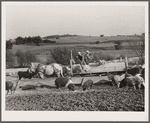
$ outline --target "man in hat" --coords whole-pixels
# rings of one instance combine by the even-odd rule
[[[88,64],[89,66],[89,60],[92,60],[91,55],[91,54],[87,49],[85,56],[84,55],[84,60],[87,66]]]
[[[84,56],[80,53],[82,52],[78,52],[77,58],[79,59],[81,67],[83,68],[82,64],[83,65],[85,65]]]

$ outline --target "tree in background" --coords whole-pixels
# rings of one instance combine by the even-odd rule
[[[16,40],[16,45],[23,44],[25,44],[24,39],[21,37],[17,37]]]
[[[94,43],[98,44],[101,42],[97,41]]]
[[[11,42],[11,38],[10,40],[6,41],[6,50],[14,48],[13,47],[13,43]]]
[[[122,46],[122,42],[118,41],[117,40],[114,44],[115,49],[117,50],[121,50]]]
[[[51,54],[54,59],[56,62],[57,63],[65,65],[68,65],[70,60],[70,49],[65,47],[60,47],[62,48],[59,47],[54,48],[52,51],[51,49]]]
[[[40,46],[39,42],[40,43],[42,43],[42,40],[40,36],[36,36],[38,37],[33,37],[32,40],[32,42],[38,46]]]
[[[38,46],[40,46],[39,42],[40,43],[42,43],[42,40],[40,36],[30,37],[31,36],[23,38],[21,37],[17,37],[16,40],[16,45],[22,44],[33,43]]]
[[[19,50],[18,50],[15,55],[16,55],[19,66],[20,67],[25,67],[29,66],[31,62],[36,62],[37,61],[37,57],[29,51],[25,52],[23,52]]]
[[[139,59],[138,64],[139,64],[143,65],[145,62],[145,33],[141,33],[143,34],[140,36],[138,36],[139,40],[135,40],[129,41],[131,40],[126,41],[130,44],[129,45],[134,52],[136,53],[137,57],[139,57]]]
[[[12,40],[10,39],[11,40],[7,40],[6,43],[6,68],[11,68],[15,66],[14,64],[15,62],[15,56],[11,50],[12,50],[13,46]]]
[[[11,50],[6,50],[6,68],[12,68],[16,65],[14,65],[15,61],[15,56]]]
[[[52,50],[51,51],[51,58],[49,55],[48,59],[47,64],[49,64],[55,61],[57,63],[64,65],[69,65],[70,63],[71,55],[71,51],[72,49],[72,54],[73,58],[77,64],[78,63],[79,63],[78,59],[76,58],[78,50],[77,52],[77,49],[73,48],[63,47],[57,47]],[[52,59],[53,57],[53,61]]]
[[[100,37],[104,37],[104,35],[100,35]]]

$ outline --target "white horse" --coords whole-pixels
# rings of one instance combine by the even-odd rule
[[[56,63],[53,63],[49,65],[45,65],[38,63],[31,63],[31,64],[28,70],[30,72],[36,72],[39,76],[40,78],[44,78],[44,75],[50,76],[51,75],[56,74],[57,77],[61,77],[59,76],[64,77],[63,75],[63,71],[62,66]]]

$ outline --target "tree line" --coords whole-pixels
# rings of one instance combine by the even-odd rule
[[[25,44],[34,44],[38,46],[40,46],[40,43],[56,43],[56,41],[49,40],[47,39],[43,39],[39,36],[32,37],[28,36],[30,37],[26,37],[24,38],[19,36],[19,37],[16,38],[14,42],[10,39],[11,40],[6,40],[6,49],[12,49],[13,45],[14,44],[18,45]]]

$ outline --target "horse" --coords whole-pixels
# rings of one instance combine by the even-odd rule
[[[31,64],[28,69],[29,72],[33,72],[37,73],[40,78],[44,78],[44,74],[46,76],[50,76],[55,74],[57,77],[65,77],[63,75],[63,71],[62,66],[56,63],[53,63],[49,65],[45,65],[38,63],[33,64],[35,63],[31,63]]]

